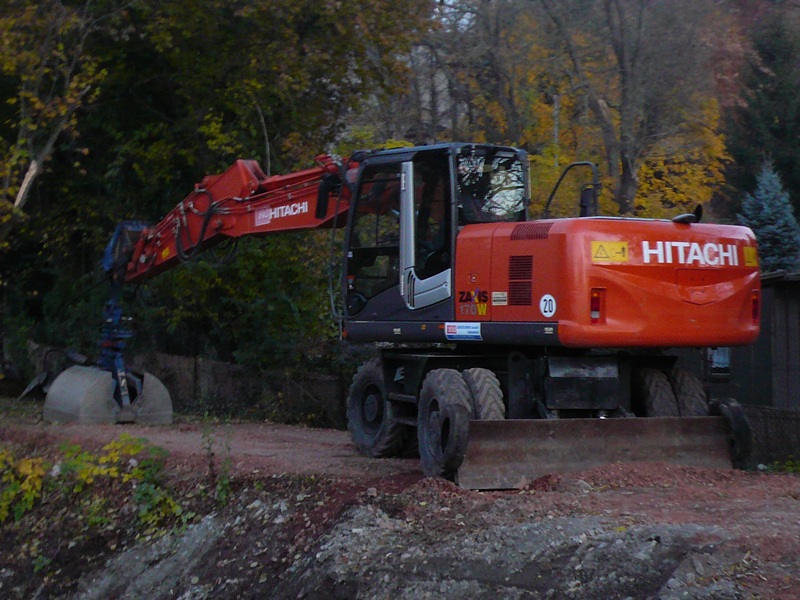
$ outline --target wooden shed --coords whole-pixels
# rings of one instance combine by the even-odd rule
[[[703,377],[711,398],[731,397],[743,405],[754,436],[754,447],[749,466],[779,463],[800,458],[800,271],[790,272],[779,271],[762,276],[761,332],[756,342],[750,346],[716,349],[681,350],[677,353],[680,357],[678,366]]]
[[[726,377],[715,377],[711,371],[710,391],[713,396],[732,396],[742,404],[768,406],[775,408],[800,410],[800,271],[791,272],[779,271],[762,276],[762,304],[761,333],[754,345],[730,349],[730,374]]]

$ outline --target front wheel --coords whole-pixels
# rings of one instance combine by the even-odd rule
[[[355,374],[349,391],[347,417],[351,437],[358,451],[363,455],[375,458],[398,456],[404,443],[403,425],[397,422],[392,406],[387,397],[380,359],[373,359],[363,364]]]
[[[483,368],[471,368],[463,371],[462,376],[469,389],[472,402],[472,418],[478,420],[505,420],[505,407],[503,401],[503,393],[496,375],[490,370]]]
[[[430,372],[424,380],[420,394],[418,416],[418,432],[419,450],[423,472],[426,476],[433,477],[438,476],[453,480],[464,458],[468,442],[469,430],[469,422],[472,412],[469,388],[458,371],[450,369],[437,369]]]

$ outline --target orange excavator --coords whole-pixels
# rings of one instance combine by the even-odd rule
[[[237,161],[226,173],[207,177],[159,223],[122,222],[105,251],[103,265],[112,282],[98,367],[70,367],[51,384],[44,415],[51,421],[76,420],[170,422],[170,395],[156,377],[128,372],[124,362],[125,328],[118,292],[123,284],[143,282],[226,239],[321,227],[344,230],[340,287],[342,335],[352,342],[378,343],[379,356],[360,366],[353,379],[347,402],[348,425],[355,447],[365,456],[386,457],[419,453],[425,475],[450,477],[465,487],[487,489],[522,487],[545,473],[583,468],[612,461],[660,461],[726,468],[745,460],[752,441],[742,410],[733,400],[708,400],[701,379],[677,367],[669,348],[733,346],[751,343],[759,333],[760,281],[755,237],[746,227],[701,223],[701,210],[664,220],[596,216],[599,186],[596,166],[586,162],[569,166],[591,168],[593,179],[581,189],[577,217],[547,218],[555,189],[540,220],[529,219],[528,157],[521,149],[484,144],[449,143],[355,153],[344,161],[328,156],[317,157],[317,167],[287,175],[266,177],[254,161]]]

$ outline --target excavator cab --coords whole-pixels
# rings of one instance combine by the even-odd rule
[[[442,341],[442,334],[437,327],[403,327],[402,323],[441,323],[455,318],[452,278],[457,234],[465,225],[525,221],[528,206],[527,155],[522,151],[504,147],[469,144],[441,144],[434,146],[375,152],[362,160],[348,225],[344,292],[348,337],[355,341],[383,341],[388,335],[393,341],[412,342]]]

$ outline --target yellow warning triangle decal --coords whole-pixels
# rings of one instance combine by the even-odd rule
[[[603,245],[599,245],[597,248],[594,258],[599,259],[608,259],[610,258],[608,253]]]

